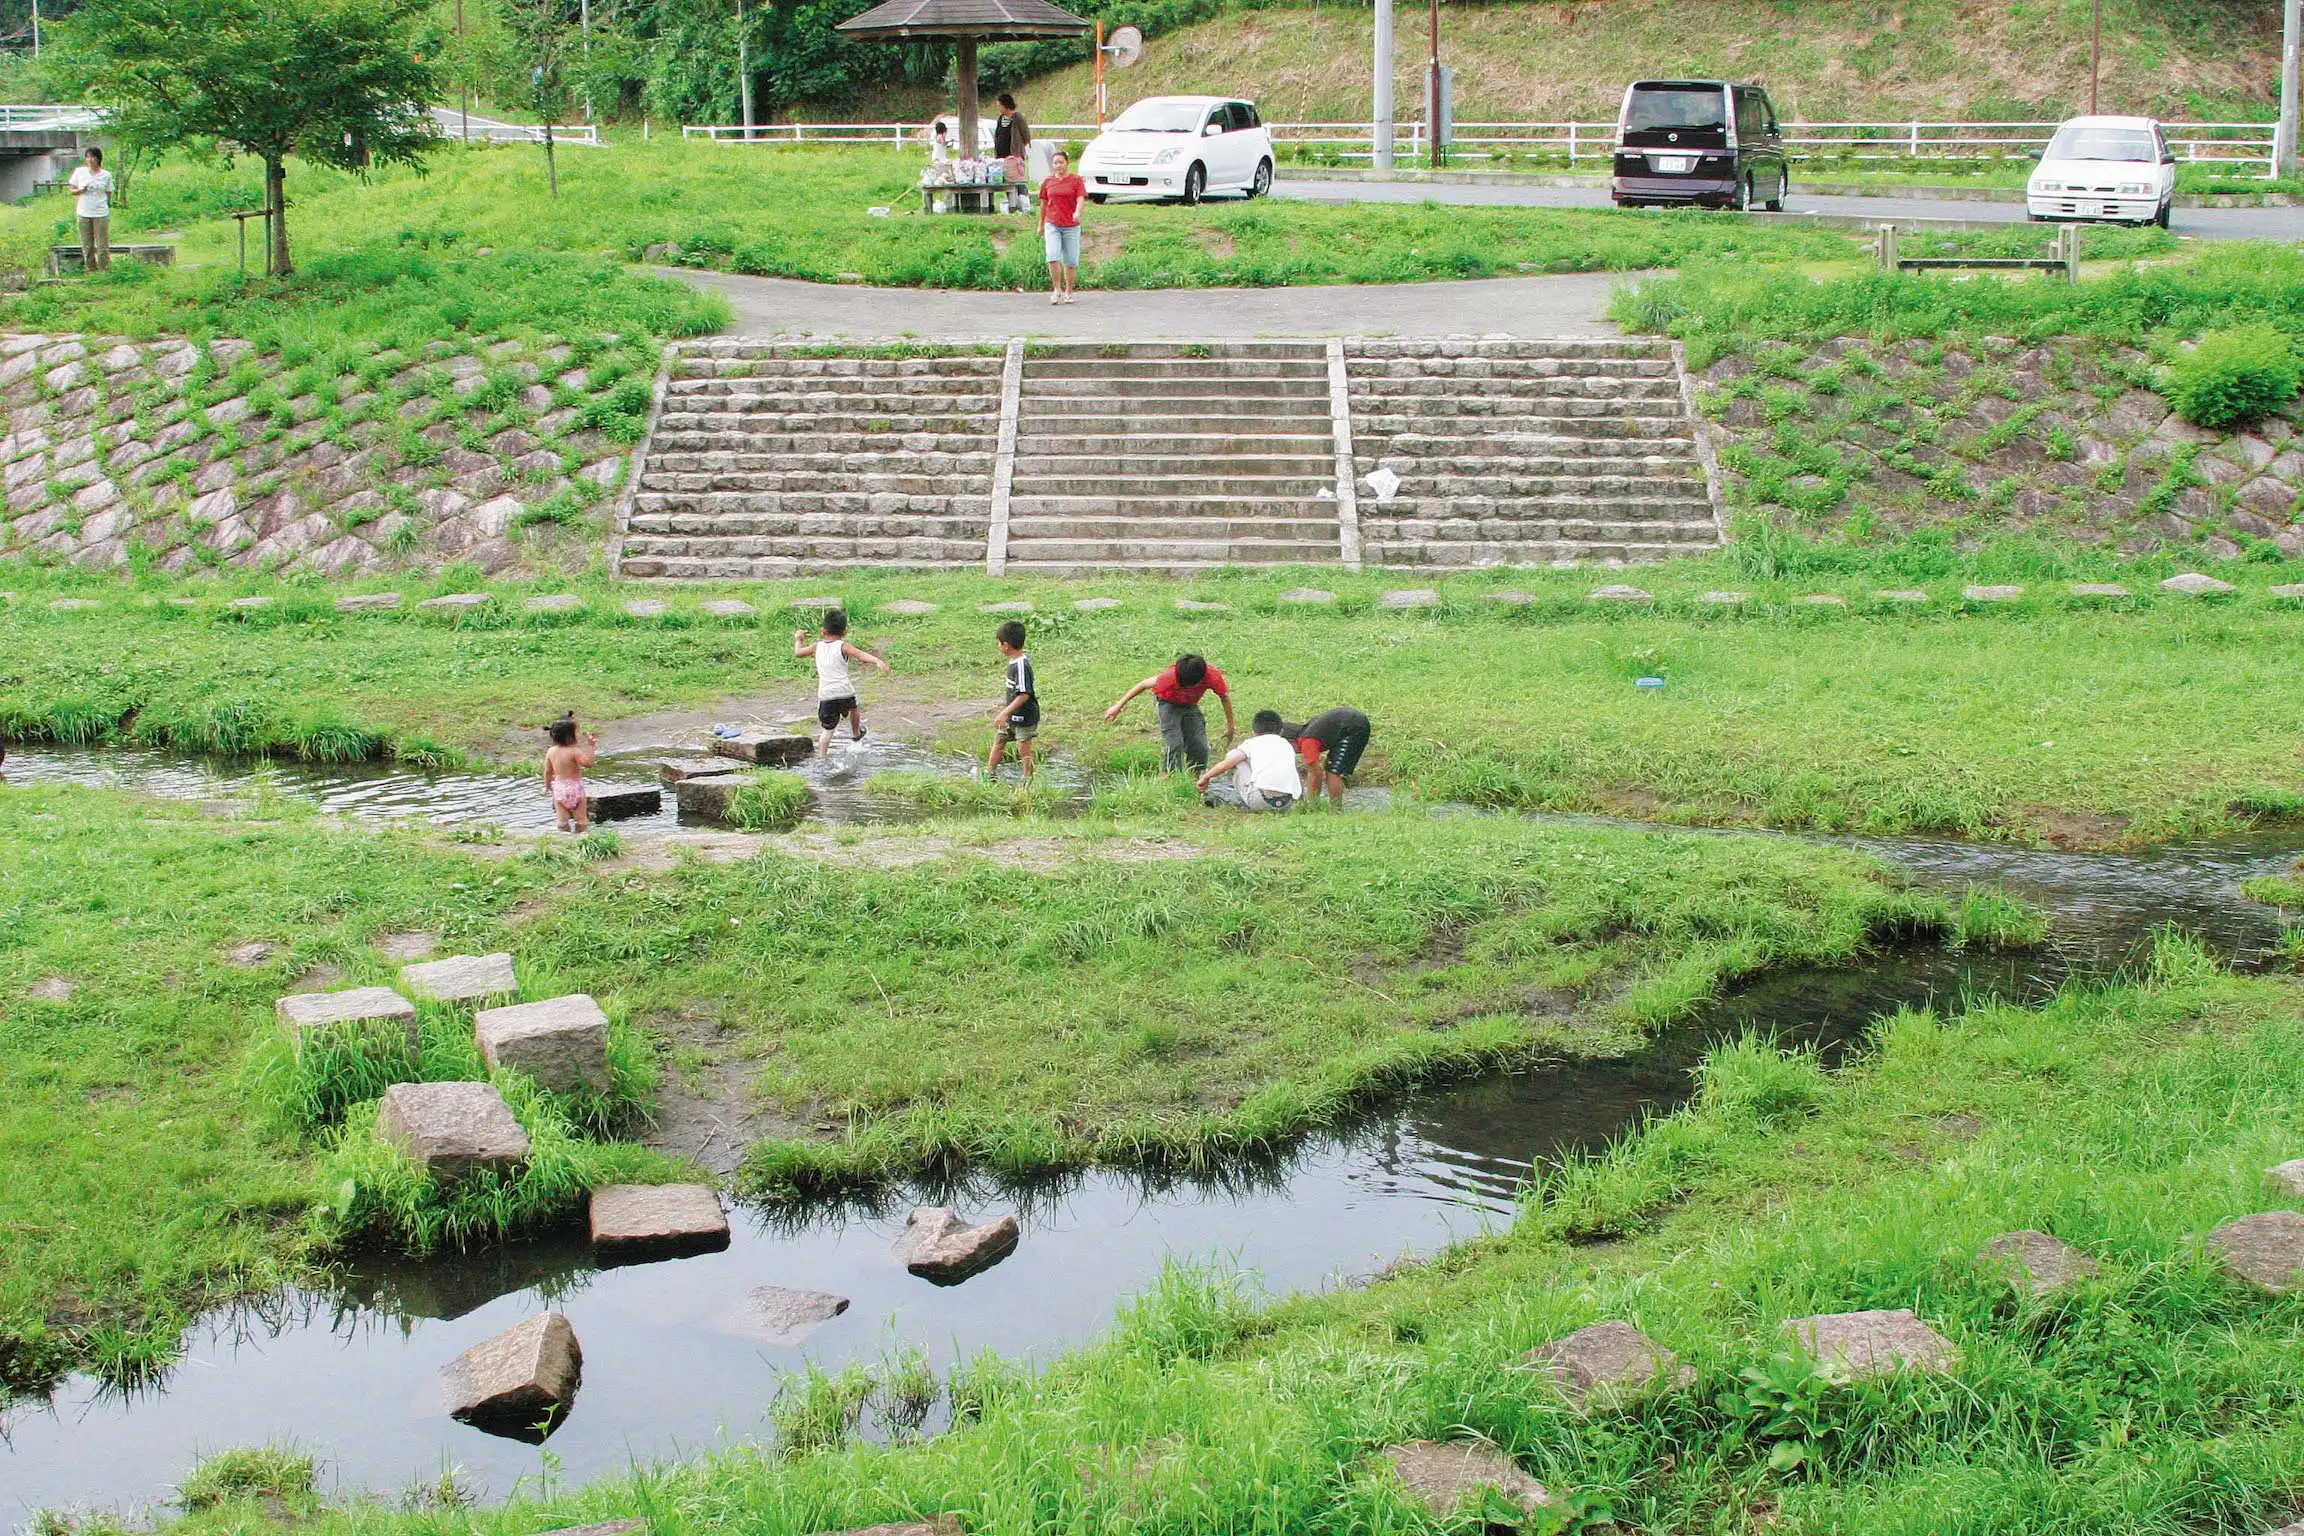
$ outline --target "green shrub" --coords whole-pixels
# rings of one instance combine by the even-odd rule
[[[2270,325],[2259,324],[2206,333],[2196,346],[2170,362],[2167,395],[2180,415],[2199,426],[2221,430],[2258,418],[2293,399],[2304,379],[2292,338]]]

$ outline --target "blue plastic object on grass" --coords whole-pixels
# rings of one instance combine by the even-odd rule
[[[1637,679],[1635,683],[1636,687],[1642,689],[1658,689],[1664,687],[1664,678],[1650,676]]]

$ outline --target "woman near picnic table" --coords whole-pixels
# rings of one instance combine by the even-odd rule
[[[1059,148],[1051,156],[1052,173],[1039,188],[1039,217],[1052,289],[1051,304],[1073,303],[1080,257],[1080,212],[1086,189],[1083,178],[1071,172],[1067,153]]]

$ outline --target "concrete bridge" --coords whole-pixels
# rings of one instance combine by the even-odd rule
[[[72,105],[0,105],[0,200],[19,201],[32,195],[38,182],[63,180],[88,145],[105,138],[101,110]]]

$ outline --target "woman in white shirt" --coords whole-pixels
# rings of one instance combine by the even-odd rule
[[[92,145],[85,153],[83,164],[71,173],[67,185],[76,195],[76,211],[84,270],[88,272],[106,271],[109,267],[109,200],[114,187],[114,175],[103,168],[103,150]]]
[[[1215,777],[1236,768],[1235,783],[1244,807],[1250,811],[1284,812],[1290,810],[1303,793],[1296,748],[1282,733],[1285,724],[1277,711],[1259,711],[1252,720],[1253,734],[1238,744],[1228,755],[1197,777],[1198,788],[1204,792]]]

